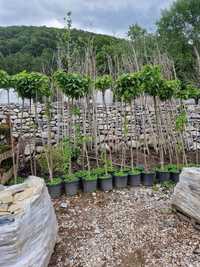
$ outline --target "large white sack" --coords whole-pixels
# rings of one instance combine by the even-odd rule
[[[196,222],[200,223],[200,168],[184,168],[180,176],[180,180],[178,184],[176,185],[173,196],[172,201],[172,205],[178,210],[182,212],[192,218],[196,220]]]
[[[45,184],[42,179],[35,177],[29,177],[24,184],[10,187],[0,192],[0,206],[2,210],[6,206],[1,202],[10,202],[8,212],[0,212],[0,267],[47,267],[56,242],[57,231],[58,229],[55,213]],[[10,198],[10,191],[12,194],[12,203]],[[20,192],[23,188],[25,191]]]

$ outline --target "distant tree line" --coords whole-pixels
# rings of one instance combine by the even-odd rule
[[[78,72],[82,72],[81,67],[86,73],[95,72],[97,75],[110,74],[114,77],[124,72],[139,71],[146,64],[158,64],[163,66],[163,71],[167,79],[177,78],[186,83],[192,83],[199,88],[200,82],[200,5],[199,0],[176,0],[169,9],[163,11],[160,19],[157,23],[157,28],[154,33],[150,33],[145,29],[136,24],[129,27],[126,39],[121,39],[105,35],[96,34],[74,29],[71,29],[71,22],[68,17],[68,23],[70,27],[70,31],[66,27],[62,29],[49,28],[45,27],[22,26],[0,27],[0,69],[3,69],[10,74],[14,74],[24,70],[51,73],[60,67],[67,70],[69,65],[73,66],[69,71]],[[92,66],[93,70],[87,69],[85,61],[96,61]],[[65,46],[68,46],[67,50]]]

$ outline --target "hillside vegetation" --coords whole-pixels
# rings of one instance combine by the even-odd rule
[[[43,26],[44,27],[26,26],[13,26],[9,27],[0,27],[0,69],[5,69],[9,74],[14,74],[23,70],[32,71],[42,71],[42,67],[46,64],[48,64],[56,54],[58,49],[58,45],[59,41],[65,30],[63,29],[50,28]],[[103,51],[112,47],[120,44],[122,40],[110,36],[91,33],[79,30],[73,29],[71,32],[71,40],[72,46],[80,50],[86,45],[89,40],[93,40],[93,45],[95,48],[100,65],[100,63]],[[56,62],[54,62],[54,67],[56,67]]]

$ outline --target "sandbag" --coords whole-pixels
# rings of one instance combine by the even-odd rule
[[[176,209],[189,217],[193,219],[198,223],[200,223],[200,168],[184,168],[180,176],[180,180],[178,184],[176,185],[172,199],[172,204]]]
[[[47,267],[55,245],[58,228],[55,214],[47,188],[43,180],[37,177],[29,177],[23,184],[11,186],[6,188],[0,192],[0,267]]]

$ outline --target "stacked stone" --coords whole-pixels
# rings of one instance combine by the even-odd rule
[[[133,147],[139,147],[143,145],[144,137],[144,132],[142,120],[142,116],[144,117],[145,125],[145,131],[149,146],[154,146],[156,141],[153,138],[153,132],[156,132],[155,117],[154,107],[148,105],[148,111],[146,112],[138,105],[136,105],[136,112],[133,117],[136,117],[136,121],[131,122],[131,112],[130,107],[126,107],[126,119],[128,123],[128,134],[125,138],[122,130],[123,120],[123,112],[120,108],[120,104],[117,108],[116,105],[107,106],[107,113],[102,105],[97,106],[97,123],[98,143],[107,142],[124,142],[124,138],[128,146],[131,146],[131,135],[133,138]],[[41,153],[43,150],[43,143],[47,144],[48,134],[48,120],[45,113],[45,106],[39,103],[37,111],[38,121],[36,122],[34,107],[30,109],[29,106],[25,106],[23,113],[23,119],[21,119],[22,115],[22,107],[18,104],[12,104],[10,110],[11,120],[13,127],[13,136],[18,138],[20,131],[22,131],[22,135],[25,142],[25,156],[27,157],[33,152],[35,145],[33,142],[34,133],[36,138],[36,153]],[[189,146],[189,149],[194,149],[192,150],[200,149],[200,141],[198,137],[200,136],[199,126],[200,120],[200,109],[191,104],[188,104],[188,109],[189,125],[187,129],[185,137]],[[65,106],[64,111],[64,123],[60,118],[59,114],[57,114],[57,103],[54,103],[52,109],[52,118],[50,122],[51,130],[51,141],[54,145],[60,137],[62,139],[63,131],[67,131],[68,126],[72,134],[74,129],[69,124],[68,112]],[[87,135],[94,135],[94,128],[92,122],[92,108],[87,111],[86,129]],[[0,105],[0,123],[4,123],[6,120],[6,115],[8,112],[8,105]],[[81,115],[79,122],[83,133],[83,116]],[[35,122],[38,126],[35,133]],[[133,123],[133,132],[131,129],[131,123]],[[165,112],[164,107],[161,107],[163,113]],[[140,136],[139,141],[134,137]],[[164,127],[162,132],[166,135]],[[81,108],[81,113],[83,113]]]

